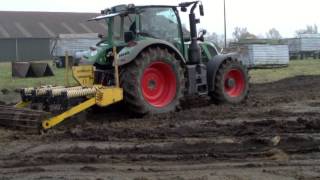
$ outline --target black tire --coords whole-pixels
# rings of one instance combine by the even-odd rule
[[[246,67],[242,65],[242,63],[236,60],[230,60],[230,59],[225,61],[221,64],[215,77],[215,83],[214,87],[215,87],[214,91],[209,94],[212,100],[215,104],[221,104],[226,103],[233,104],[237,104],[243,101],[248,97],[249,87],[249,82],[248,71]],[[226,81],[230,79],[233,81],[234,86],[229,88],[238,87],[237,84],[242,84],[241,88],[236,88],[236,91],[229,91],[227,85],[230,81]],[[243,82],[238,83],[237,76],[236,78],[227,78],[228,75],[229,77],[229,73],[234,73],[232,72],[237,72],[237,73],[233,75],[237,75],[242,76]]]
[[[149,48],[141,53],[135,60],[121,68],[120,77],[120,84],[124,91],[124,101],[130,110],[138,114],[154,114],[165,113],[169,112],[174,111],[180,106],[180,100],[182,99],[185,86],[185,82],[183,70],[181,66],[181,61],[175,58],[175,55],[171,53],[166,49],[162,49],[158,47],[154,48]],[[149,102],[149,100],[144,96],[145,92],[143,89],[144,88],[142,80],[142,76],[145,76],[145,70],[155,63],[160,63],[168,65],[169,69],[171,68],[173,73],[176,78],[175,82],[176,91],[174,96],[172,95],[173,99],[168,104],[161,107],[157,107]],[[157,82],[154,88],[158,88]],[[169,81],[171,82],[168,78],[165,82]]]
[[[59,68],[64,68],[64,58],[62,57],[60,57],[56,60],[55,61],[56,67]]]

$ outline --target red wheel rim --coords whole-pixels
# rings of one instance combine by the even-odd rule
[[[242,95],[245,88],[245,78],[243,72],[237,69],[232,69],[226,73],[224,79],[224,88],[226,93],[231,97],[238,97]]]
[[[172,67],[168,64],[160,61],[158,61],[151,63],[144,71],[141,80],[141,87],[143,96],[148,103],[153,106],[159,108],[164,107],[171,103],[174,98],[175,98],[176,94],[176,88],[177,90],[176,83],[176,76],[174,71]]]

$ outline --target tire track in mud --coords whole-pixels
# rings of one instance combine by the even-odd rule
[[[78,164],[129,163],[155,163],[164,162],[191,163],[252,162],[253,166],[257,163],[274,164],[270,166],[291,166],[293,161],[308,160],[320,161],[320,111],[310,109],[310,107],[320,108],[320,77],[310,76],[287,79],[273,83],[253,85],[250,97],[247,102],[239,105],[211,105],[206,98],[197,98],[186,101],[181,111],[162,115],[149,115],[140,119],[128,113],[123,113],[123,108],[115,107],[99,114],[95,111],[87,116],[87,120],[78,124],[63,126],[46,135],[38,137],[23,134],[20,138],[13,134],[10,138],[17,144],[17,148],[29,146],[28,140],[34,141],[35,146],[24,151],[6,150],[13,153],[0,154],[0,168],[37,167],[56,165]],[[303,104],[294,108],[299,108],[304,111],[292,111],[291,104]],[[284,103],[290,107],[283,107]]]
[[[288,161],[290,155],[296,155],[320,152],[320,126],[317,117],[308,118],[299,118],[294,121],[290,120],[275,121],[273,120],[263,120],[226,123],[220,123],[215,121],[203,122],[189,126],[186,125],[168,128],[140,129],[112,129],[104,126],[98,128],[93,125],[89,127],[81,129],[67,131],[62,134],[55,135],[47,138],[54,138],[53,142],[46,145],[41,145],[23,153],[13,154],[5,159],[1,159],[7,167],[11,167],[37,165],[45,165],[67,163],[101,163],[110,161],[117,162],[162,161],[201,161],[205,162],[224,161],[234,161],[256,159],[284,161]],[[62,140],[67,138],[73,141],[70,145]]]

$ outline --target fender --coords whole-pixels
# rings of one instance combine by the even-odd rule
[[[227,54],[221,54],[214,56],[214,58],[210,60],[209,61],[207,64],[207,75],[208,87],[208,91],[211,92],[215,90],[215,85],[214,87],[215,82],[215,78],[217,73],[219,69],[219,68],[223,62],[229,59],[237,59],[238,55],[237,53],[231,53]]]
[[[121,50],[118,54],[119,66],[121,66],[129,63],[135,59],[143,50],[149,47],[156,46],[165,47],[172,51],[185,63],[186,63],[184,56],[183,56],[177,48],[170,43],[169,42],[158,39],[151,38],[147,38],[147,39],[137,41],[136,43],[138,43],[135,45],[130,47],[126,47]]]

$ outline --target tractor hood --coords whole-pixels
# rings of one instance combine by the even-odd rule
[[[121,41],[115,42],[115,46],[117,47],[118,51],[117,58],[119,62],[118,63],[119,66],[130,63],[133,60],[145,49],[151,46],[157,45],[165,47],[172,50],[172,51],[177,53],[181,60],[185,61],[183,56],[176,47],[166,41],[158,39],[146,37],[142,37],[138,40],[136,40],[134,45],[128,45],[128,44]],[[102,65],[113,65],[112,50],[113,46],[106,44],[103,43],[98,46],[95,51],[91,51],[91,52],[86,54],[82,59],[81,63],[84,64],[92,64],[96,63]]]

